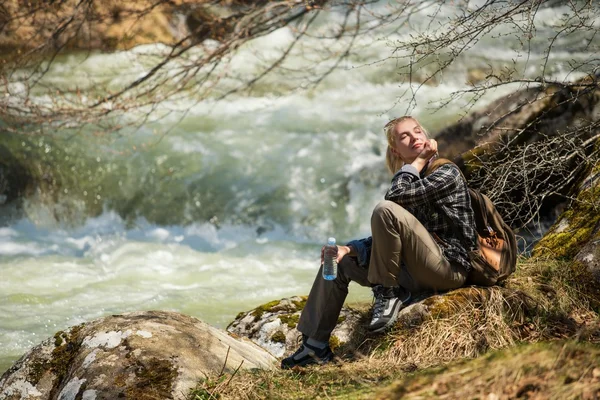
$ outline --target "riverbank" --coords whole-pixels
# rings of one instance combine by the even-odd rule
[[[569,262],[544,259],[521,259],[515,273],[502,288],[467,288],[449,292],[431,303],[430,313],[421,318],[402,316],[395,328],[385,335],[370,336],[365,333],[370,304],[354,305],[354,309],[362,315],[349,342],[340,344],[336,338],[330,345],[336,345],[337,363],[324,366],[312,366],[305,369],[244,372],[211,376],[201,382],[189,398],[195,400],[217,397],[223,399],[301,399],[322,397],[340,399],[410,399],[440,397],[451,399],[482,398],[505,399],[523,397],[545,399],[593,399],[600,391],[600,321],[598,312],[600,301],[587,277],[571,267]]]

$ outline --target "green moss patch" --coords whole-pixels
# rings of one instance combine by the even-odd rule
[[[297,326],[300,317],[300,313],[293,313],[295,314],[280,315],[279,317],[280,321],[284,324],[287,324],[288,328],[293,329]]]
[[[235,320],[238,320],[245,316],[246,312],[240,312],[236,315]]]
[[[258,321],[267,312],[271,313],[280,312],[286,312],[293,313],[297,311],[301,311],[304,307],[306,303],[307,297],[303,296],[301,300],[292,301],[292,304],[288,304],[280,300],[272,301],[259,306],[250,313],[254,316],[254,321]]]
[[[50,362],[51,368],[61,382],[64,377],[65,377],[73,361],[77,354],[82,342],[82,338],[80,338],[80,332],[84,326],[84,324],[72,327],[69,332],[61,331],[55,334],[55,344],[59,343],[52,352],[52,358]]]
[[[331,335],[329,341],[329,345],[331,349],[335,351],[338,348],[344,344],[337,336],[333,335]]]
[[[445,318],[458,312],[466,307],[467,305],[479,307],[484,305],[489,297],[490,296],[489,289],[477,287],[466,287],[446,293],[442,296],[438,296],[430,297],[422,302],[428,307],[430,313],[433,318]]]
[[[177,376],[177,371],[171,361],[159,359],[154,357],[143,361],[137,360],[134,371],[137,378],[137,383],[133,386],[126,389],[127,398],[143,400],[168,399],[172,398],[171,394],[174,381]]]
[[[281,343],[285,344],[286,340],[286,338],[285,334],[281,331],[277,331],[271,336],[270,340],[276,343]]]
[[[596,185],[582,191],[578,196],[571,208],[564,212],[558,221],[538,243],[534,248],[533,255],[565,259],[572,259],[592,237],[592,235],[600,222],[600,185]],[[558,228],[565,223],[569,225],[560,232],[557,232]]]
[[[55,347],[52,352],[52,357],[48,364],[50,369],[52,370],[56,377],[51,393],[50,398],[59,393],[55,392],[61,387],[64,380],[68,375],[68,371],[72,365],[74,360],[78,353],[83,339],[81,336],[81,331],[86,324],[81,324],[71,328],[67,331],[59,331],[54,336],[55,342]]]
[[[50,367],[49,362],[43,361],[41,362],[34,362],[29,366],[29,372],[27,377],[29,382],[34,386],[39,382],[42,377]]]
[[[295,306],[296,307],[296,311],[301,311],[305,307],[308,297],[309,296],[301,296],[301,300],[296,300],[292,302]]]
[[[280,301],[279,300],[275,300],[265,304],[261,305],[252,311],[252,315],[254,316],[254,320],[257,321],[263,316],[265,312],[274,312],[274,310],[275,306],[279,305]]]

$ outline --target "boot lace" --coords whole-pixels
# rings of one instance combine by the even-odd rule
[[[384,297],[384,288],[379,285],[374,287],[373,288],[374,297],[373,314],[373,319],[380,317],[383,312],[385,308],[386,303],[386,299]]]

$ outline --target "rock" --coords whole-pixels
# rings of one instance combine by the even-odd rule
[[[0,48],[4,50],[4,55],[18,55],[29,49],[56,51],[60,49],[97,49],[106,51],[128,49],[141,44],[161,43],[171,45],[187,37],[200,41],[207,38],[220,39],[231,32],[232,24],[237,18],[228,18],[236,9],[253,7],[252,3],[243,1],[224,2],[225,6],[216,6],[202,0],[176,0],[158,3],[146,0],[131,2],[125,2],[114,0],[94,0],[83,3],[72,0],[42,3],[7,0],[0,7]]]
[[[600,306],[600,163],[597,163],[580,185],[579,192],[569,208],[565,210],[554,224],[536,245],[533,251],[534,256],[566,259],[573,260],[571,267],[578,271],[582,282],[593,301]]]
[[[600,89],[598,85],[598,76],[584,78],[572,85],[542,85],[521,90],[499,98],[482,109],[473,112],[463,118],[458,122],[443,129],[434,135],[444,157],[461,161],[467,154],[460,157],[463,153],[471,151],[474,147],[483,143],[496,144],[502,138],[509,139],[519,135],[519,140],[512,145],[534,142],[546,135],[552,137],[571,128],[586,126],[600,119]]]
[[[26,167],[23,163],[14,156],[6,146],[0,144],[0,205],[11,202],[20,198],[26,193],[33,191],[33,180]]]
[[[296,296],[267,303],[249,311],[240,313],[236,318],[227,328],[228,332],[251,339],[255,343],[277,357],[281,357],[295,351],[298,347],[301,334],[296,328],[302,310],[306,302],[307,297]],[[338,324],[332,333],[330,344],[333,350],[349,341],[361,316],[359,312],[345,307],[338,318]]]
[[[69,328],[56,334],[31,350],[13,365],[0,379],[0,398],[8,400],[19,399],[116,399],[120,398],[139,399],[186,399],[192,389],[210,374],[218,375],[222,370],[232,373],[236,368],[251,369],[255,368],[270,369],[274,366],[275,358],[249,341],[235,339],[223,331],[194,318],[174,312],[160,311],[146,311],[110,316]]]
[[[292,353],[298,348],[301,335],[296,326],[307,297],[297,296],[267,303],[249,311],[240,313],[236,318],[227,328],[228,332],[251,339],[255,343],[277,357],[282,357]],[[475,299],[480,302],[488,296],[488,289],[467,287],[441,295],[423,294],[415,298],[413,303],[400,311],[396,325],[399,329],[411,329],[419,325],[426,319],[443,317],[457,306],[457,302],[471,301]],[[369,313],[344,306],[338,319],[338,323],[331,336],[330,345],[334,351],[340,347],[344,347],[351,342],[357,344],[363,341],[368,323]]]
[[[593,242],[598,238],[600,223],[600,212],[598,208],[600,200],[600,162],[594,170],[590,172],[579,188],[579,192],[570,206],[561,215],[540,241],[536,245],[533,251],[534,256],[547,256],[556,258],[571,259],[578,256],[580,261],[593,264],[598,262],[594,252]]]
[[[584,182],[578,200],[583,201],[579,205],[588,209],[579,211],[583,213],[587,211],[587,215],[582,213],[581,217],[585,216],[586,227],[584,228],[584,235],[581,239],[580,249],[575,256],[575,262],[585,267],[585,271],[590,274],[597,286],[598,291],[597,296],[598,303],[600,304],[600,163],[590,174]]]
[[[453,159],[463,172],[472,188],[480,188],[494,200],[505,220],[514,228],[526,225],[533,219],[555,219],[564,205],[564,199],[570,195],[585,176],[587,165],[582,161],[594,151],[594,137],[598,132],[596,125],[600,118],[600,87],[598,83],[599,75],[584,78],[572,85],[541,85],[521,90],[496,100],[486,107],[470,114],[455,124],[444,129],[435,136],[443,157]],[[516,160],[523,160],[518,164],[511,164]]]

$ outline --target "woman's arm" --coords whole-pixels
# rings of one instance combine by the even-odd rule
[[[362,267],[368,267],[372,245],[372,237],[367,237],[367,238],[356,240],[351,241],[346,245],[351,251],[348,255],[357,257],[358,265]]]
[[[385,199],[392,201],[404,206],[416,206],[425,202],[435,202],[451,194],[456,190],[463,177],[457,167],[452,164],[447,164],[442,166],[426,177],[421,179],[415,167],[411,165],[406,165],[399,170],[394,177],[390,188],[385,195]]]

